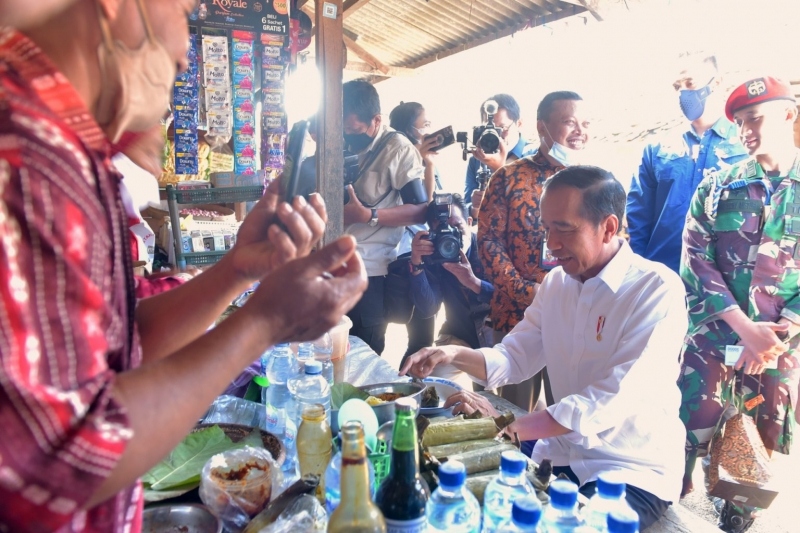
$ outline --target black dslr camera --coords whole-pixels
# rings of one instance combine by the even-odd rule
[[[501,137],[502,129],[497,127],[494,123],[494,117],[499,108],[497,102],[493,100],[489,100],[484,105],[483,109],[487,116],[487,120],[486,124],[474,127],[472,137],[472,145],[479,147],[486,154],[493,154],[498,152],[502,141]],[[463,153],[463,158],[466,162],[468,155],[475,150],[469,148],[469,140],[467,132],[458,132],[456,136],[457,142],[462,143]]]
[[[449,223],[453,202],[453,194],[434,194],[434,200],[436,219],[439,222],[438,226],[430,231],[428,238],[433,243],[434,249],[434,253],[426,258],[425,261],[431,263],[460,262],[460,255],[462,243],[462,233],[459,228],[451,226]]]

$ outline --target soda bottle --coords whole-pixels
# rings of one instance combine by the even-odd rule
[[[601,473],[598,477],[596,484],[596,492],[582,511],[586,524],[602,532],[607,526],[607,517],[610,512],[614,510],[629,510],[630,508],[625,499],[625,483],[616,481],[612,473]]]
[[[540,521],[542,513],[542,508],[537,496],[528,495],[517,499],[512,503],[512,509],[511,518],[502,524],[497,530],[498,533],[537,533],[540,531],[538,525]]]
[[[316,490],[316,496],[321,504],[325,504],[324,472],[331,458],[331,431],[324,408],[321,404],[305,405],[302,412],[302,421],[299,427],[297,437],[297,452],[300,471],[300,475],[315,474],[321,478]]]
[[[607,515],[607,529],[598,531],[607,531],[610,533],[639,533],[639,515],[631,508],[614,509]]]
[[[330,518],[327,529],[328,533],[386,533],[387,529],[383,516],[377,506],[373,503],[369,489],[369,480],[367,468],[368,461],[365,447],[363,427],[359,421],[349,421],[341,428],[342,448],[341,502]]]
[[[292,412],[291,397],[287,384],[289,377],[295,373],[295,360],[288,344],[278,344],[271,351],[267,361],[266,374],[269,381],[269,385],[266,391],[266,423],[267,431],[282,439],[286,448],[286,459],[283,466],[284,472],[293,472],[295,468],[295,456],[296,422],[286,415]]]
[[[489,483],[485,491],[484,504],[483,533],[493,533],[500,524],[508,518],[512,511],[512,504],[516,499],[530,495],[535,495],[534,488],[525,476],[527,465],[527,459],[522,453],[515,451],[506,451],[501,454],[500,474]]]
[[[464,485],[466,478],[466,471],[464,465],[457,461],[447,461],[438,470],[439,486],[431,495],[426,506],[426,513],[429,532],[479,533],[481,524],[480,505],[477,499]]]
[[[583,518],[579,515],[577,502],[578,486],[569,480],[559,479],[551,483],[549,491],[550,499],[550,504],[543,514],[543,525],[542,529],[544,533],[574,533],[576,529],[584,524]]]
[[[380,485],[376,494],[376,503],[385,517],[388,533],[419,533],[425,531],[426,523],[425,511],[430,492],[426,482],[419,476],[418,441],[415,414],[418,405],[414,399],[405,397],[395,400],[395,418],[392,442],[390,472]]]

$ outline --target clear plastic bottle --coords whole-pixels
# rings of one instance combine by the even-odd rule
[[[298,368],[298,375],[301,376],[305,373],[305,366],[307,362],[314,359],[314,348],[312,343],[304,342],[306,343],[298,343],[297,346],[297,356],[296,356]]]
[[[542,528],[543,533],[573,533],[585,523],[578,511],[578,486],[569,480],[559,479],[551,483],[549,491],[550,499],[550,504],[546,509],[543,515]]]
[[[331,387],[334,385],[334,373],[333,364],[331,359],[333,352],[333,344],[332,339],[329,333],[325,333],[324,335],[312,343],[315,360],[322,362],[322,374],[328,382]]]
[[[536,496],[525,496],[514,501],[512,507],[511,518],[500,526],[497,530],[498,533],[540,533],[539,524],[542,514],[542,508],[541,504]]]
[[[607,529],[599,530],[600,531],[608,531],[608,533],[639,533],[639,516],[633,509],[629,508],[625,509],[616,509],[610,512],[607,517]]]
[[[325,472],[325,508],[330,516],[340,503],[341,494],[340,491],[340,484],[342,464],[342,453],[340,449],[332,458]],[[374,467],[371,461],[367,461],[368,465],[370,494],[374,497],[375,489],[375,474]]]
[[[272,350],[267,360],[266,373],[269,385],[266,391],[266,430],[282,439],[286,448],[286,459],[283,466],[284,472],[293,472],[295,468],[296,447],[295,447],[297,423],[287,414],[292,413],[292,399],[288,387],[288,379],[296,372],[294,356],[288,344],[278,344]]]
[[[316,496],[322,505],[325,501],[324,474],[331,457],[331,429],[328,423],[323,406],[319,404],[305,405],[300,415],[302,420],[297,433],[297,451],[300,475],[314,474],[322,478],[316,489]]]
[[[291,416],[297,425],[299,425],[303,408],[308,405],[319,404],[323,406],[328,423],[330,424],[331,396],[331,389],[328,383],[321,374],[322,366],[320,362],[312,359],[305,364],[305,373],[301,376],[289,380],[288,387],[292,397],[292,407]]]
[[[597,491],[583,510],[582,514],[586,520],[586,524],[602,532],[607,525],[607,517],[610,512],[616,510],[630,510],[630,507],[625,499],[626,484],[615,480],[613,473],[603,473],[598,476],[596,484]]]
[[[267,374],[267,368],[272,351],[272,348],[268,348],[262,355],[260,359],[260,375],[266,378]],[[267,405],[267,391],[268,387],[264,386],[261,390],[261,403]]]
[[[426,514],[428,525],[427,532],[479,533],[481,524],[481,512],[480,505],[476,497],[465,488],[466,472],[464,465],[457,461],[448,461],[439,468],[439,486],[431,495],[426,505]]]
[[[534,488],[525,476],[527,465],[527,458],[519,452],[513,451],[502,452],[500,471],[499,475],[489,483],[485,491],[484,500],[483,533],[493,533],[501,523],[507,519],[511,513],[513,501],[519,498],[535,494]]]

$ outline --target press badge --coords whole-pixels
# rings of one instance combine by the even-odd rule
[[[728,345],[725,348],[725,366],[734,366],[738,361],[740,357],[743,352],[744,346]]]
[[[558,266],[558,260],[552,255],[547,247],[546,239],[542,239],[541,248],[540,263],[540,267],[546,270],[550,270]]]

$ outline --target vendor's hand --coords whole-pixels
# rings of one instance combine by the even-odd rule
[[[399,373],[402,376],[410,373],[413,377],[424,378],[429,376],[435,367],[441,364],[448,364],[452,362],[457,353],[460,348],[459,346],[438,346],[425,348],[409,356]]]
[[[455,415],[461,414],[470,415],[478,411],[484,416],[490,416],[495,417],[500,415],[491,404],[488,399],[480,395],[470,391],[463,390],[447,398],[443,407],[448,408],[453,407],[452,414]]]
[[[460,253],[460,261],[457,263],[446,262],[441,264],[443,268],[455,276],[460,283],[465,287],[477,294],[479,294],[481,289],[481,281],[475,276],[468,259],[462,250]]]
[[[432,242],[428,239],[429,233],[428,231],[420,230],[413,236],[411,247],[411,264],[418,265],[424,262],[424,257],[432,255],[434,252],[434,247]]]
[[[268,189],[263,197],[248,214],[237,234],[237,242],[225,259],[231,261],[236,272],[248,282],[258,281],[270,272],[295,258],[307,256],[323,235],[327,221],[327,213],[321,195],[313,194],[308,202],[301,196],[295,198],[292,205],[279,202],[279,186],[275,181]],[[276,223],[281,222],[283,227]]]
[[[485,154],[480,146],[476,146],[473,154],[476,159],[487,165],[492,172],[495,172],[505,165],[508,152],[508,148],[503,140],[501,140],[498,151],[492,154]]]
[[[344,226],[348,226],[355,223],[368,223],[371,218],[371,210],[363,206],[363,205],[357,196],[352,185],[347,185],[347,191],[349,195],[349,202],[344,207],[343,217],[344,219]]]
[[[138,166],[157,178],[161,175],[163,164],[162,160],[163,156],[165,139],[164,130],[161,125],[157,125],[143,132],[133,133],[125,133],[122,137],[119,144],[122,146],[122,153]]]
[[[480,189],[474,189],[471,195],[471,202],[474,209],[479,210],[482,200],[483,200],[485,191]]]
[[[424,161],[429,164],[432,164],[433,157],[439,154],[432,149],[436,147],[441,144],[441,140],[436,137],[428,137],[430,138],[423,139],[421,143],[415,145],[421,156]]]
[[[349,311],[360,299],[367,286],[367,277],[364,265],[356,249],[355,238],[345,236],[309,256],[283,266],[266,276],[241,311],[256,318],[255,323],[273,336],[268,341],[274,344],[298,341],[309,341],[318,338],[338,323],[343,315]]]
[[[788,346],[777,337],[776,332],[783,332],[788,331],[790,325],[767,322],[752,322],[739,332],[740,340],[739,344],[745,347],[735,366],[736,371],[744,368],[746,374],[760,374],[764,369],[766,363],[773,361],[788,350]]]

